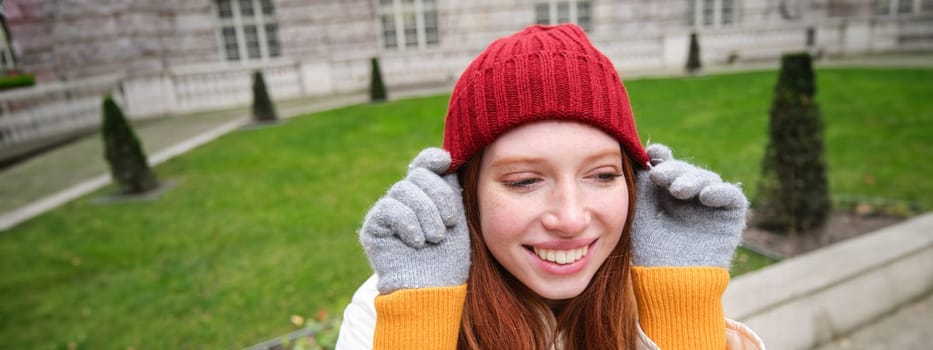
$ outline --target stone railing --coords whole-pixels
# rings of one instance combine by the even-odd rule
[[[97,128],[100,123],[102,97],[109,94],[114,96],[129,118],[137,120],[141,119],[247,106],[252,103],[252,75],[254,71],[262,71],[270,94],[276,100],[329,94],[362,89],[368,80],[368,62],[346,63],[335,66],[328,63],[283,61],[248,64],[221,64],[178,67],[160,73],[129,75],[117,74],[66,82],[44,83],[31,87],[0,93],[0,160],[7,159]],[[331,76],[336,73],[359,76],[339,84],[332,84]],[[340,67],[354,67],[354,71],[340,71]]]
[[[44,84],[0,93],[0,151],[10,152],[15,148],[20,148],[43,140],[58,139],[96,127],[101,119],[101,107],[102,95],[114,94],[119,101],[119,86],[122,76],[118,75],[110,75],[75,81]]]
[[[63,83],[43,84],[0,94],[0,160],[20,148],[33,148],[75,133],[84,132],[99,126],[101,97],[112,93],[131,119],[142,119],[248,106],[252,103],[252,74],[261,70],[272,99],[279,100],[362,91],[368,87],[370,72],[369,58],[344,60],[339,62],[298,62],[287,60],[242,64],[204,64],[170,68],[166,71],[149,74],[116,75]],[[390,55],[381,59],[386,80],[396,85],[416,85],[448,80],[460,69],[452,69],[442,63],[423,64],[409,55]],[[438,58],[435,62],[445,62]]]
[[[149,75],[138,75],[129,77],[121,83],[127,102],[126,108],[128,114],[136,118],[152,116],[181,114],[202,111],[238,107],[248,105],[252,102],[252,75],[254,71],[261,71],[271,96],[275,99],[287,99],[305,95],[305,87],[303,83],[302,64],[292,62],[283,61],[268,63],[227,65],[229,64],[191,66],[173,68],[165,72]]]
[[[806,51],[816,54],[836,56],[853,56],[898,51],[933,50],[933,16],[925,14],[903,18],[879,17],[822,19],[809,22],[805,21],[778,23],[768,23],[757,25],[747,24],[731,27],[696,29],[699,37],[701,60],[705,65],[718,65],[741,61],[777,60],[783,52]],[[596,33],[592,38],[594,42],[622,71],[667,69],[684,67],[691,29],[685,28],[680,31],[669,31],[653,36],[649,35],[621,37],[613,33]]]
[[[918,50],[928,50],[933,49],[933,24],[933,16],[928,16],[927,18],[918,20],[902,22],[898,22],[897,46],[899,49]]]

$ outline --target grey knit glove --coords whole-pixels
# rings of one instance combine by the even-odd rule
[[[429,148],[422,151],[411,163],[407,177],[393,185],[384,197],[380,198],[369,211],[359,232],[361,243],[373,268],[379,277],[377,288],[383,294],[388,294],[400,289],[453,286],[461,285],[466,282],[470,265],[469,238],[460,188],[456,174],[441,176],[449,167],[452,160],[447,152],[438,148]]]
[[[640,171],[636,178],[637,200],[632,230],[633,244],[633,264],[641,266],[712,266],[729,268],[735,250],[740,241],[745,224],[748,202],[738,185],[724,183],[718,174],[678,160],[674,160],[670,149],[662,144],[648,146],[647,150],[652,166],[651,170]]]

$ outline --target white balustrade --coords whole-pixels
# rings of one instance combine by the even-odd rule
[[[117,93],[121,75],[110,75],[81,80],[37,85],[32,87],[22,88],[0,93],[0,147],[4,147],[81,132],[100,124],[102,96]]]

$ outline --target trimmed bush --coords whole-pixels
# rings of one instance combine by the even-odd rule
[[[31,86],[35,85],[34,77],[30,74],[19,74],[21,75],[6,76],[0,77],[0,91],[22,87]]]
[[[770,110],[769,139],[762,164],[762,173],[755,203],[755,221],[758,226],[791,234],[808,232],[818,228],[824,224],[831,209],[824,157],[823,124],[818,104],[814,100],[816,89],[811,57],[808,53],[785,54],[782,58],[779,80],[774,90],[774,99]]]
[[[120,194],[138,194],[147,192],[158,187],[158,182],[147,162],[146,156],[138,139],[119,106],[113,100],[111,96],[105,96],[102,107],[103,111],[102,134],[104,145],[105,157],[109,165],[113,179],[120,187]]]
[[[258,122],[273,122],[277,120],[277,114],[273,103],[268,93],[266,85],[264,81],[263,74],[259,71],[255,71],[253,74],[253,83],[252,87],[253,93],[253,100],[252,111],[254,120]]]
[[[697,33],[693,32],[690,36],[690,40],[689,47],[688,56],[685,69],[688,73],[693,74],[700,70],[702,66],[700,59],[700,50],[698,42]]]
[[[384,84],[378,59],[379,58],[373,57],[371,60],[371,83],[370,92],[371,102],[378,102],[387,100],[387,92],[386,87]]]

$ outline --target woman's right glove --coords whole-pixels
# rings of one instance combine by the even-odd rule
[[[397,290],[434,287],[462,286],[467,280],[470,264],[469,234],[457,174],[442,176],[450,166],[451,160],[447,152],[438,148],[426,148],[410,163],[407,177],[392,186],[385,195],[377,201],[367,214],[359,233],[361,243],[373,268],[380,278],[377,287],[381,294],[389,294]]]

